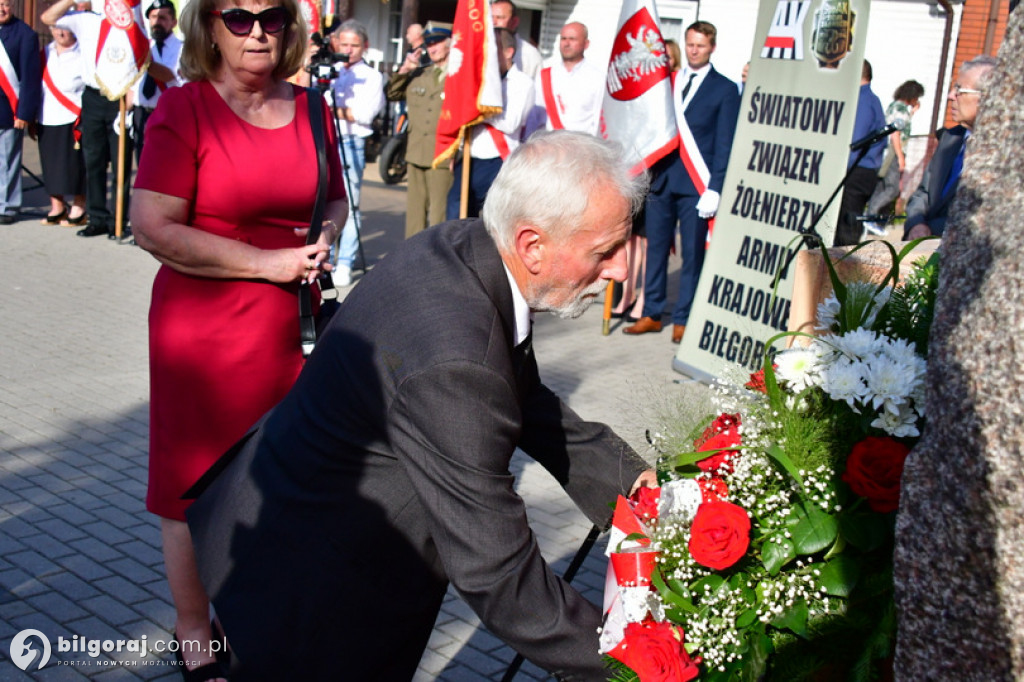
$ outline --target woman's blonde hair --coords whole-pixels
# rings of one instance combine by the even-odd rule
[[[217,0],[191,0],[182,11],[180,25],[184,38],[179,68],[183,77],[190,81],[208,80],[220,66],[222,56],[214,46],[210,22],[215,19],[210,13],[216,9]],[[291,18],[283,32],[283,49],[281,57],[272,74],[274,78],[285,78],[297,72],[303,65],[307,49],[308,29],[297,0],[280,0],[280,5],[287,10]]]

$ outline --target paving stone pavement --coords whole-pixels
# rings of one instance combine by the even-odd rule
[[[174,615],[164,578],[157,519],[144,510],[147,469],[148,389],[147,308],[157,262],[141,249],[100,238],[76,238],[73,228],[39,225],[48,203],[41,189],[28,191],[21,221],[0,228],[0,680],[177,680],[171,654],[59,651],[58,640],[146,640],[150,647],[170,641]],[[600,305],[575,322],[539,315],[535,329],[535,347],[544,381],[585,418],[606,421],[645,455],[644,431],[660,417],[659,405],[703,399],[707,391],[670,369],[674,349],[667,333],[628,338],[616,327],[608,337],[600,335]],[[481,627],[479,620],[457,596],[448,594],[415,680],[500,680],[515,653]],[[545,556],[562,573],[590,527],[543,468],[519,454],[512,463],[534,532]],[[377,182],[375,165],[369,166],[363,194],[363,244],[371,266],[402,240],[405,188]],[[11,638],[28,627],[44,633],[53,644],[52,661],[37,673],[22,673],[9,658]],[[599,604],[604,578],[603,537],[573,583]],[[548,680],[548,674],[527,662],[515,680]],[[26,144],[26,166],[37,170],[34,145]]]

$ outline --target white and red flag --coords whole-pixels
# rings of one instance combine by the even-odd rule
[[[123,96],[143,73],[148,66],[150,59],[149,41],[142,28],[141,0],[105,0],[103,18],[100,29],[96,55],[96,78],[101,91],[109,100],[117,100]]]
[[[322,30],[321,21],[321,3],[317,0],[299,0],[299,8],[307,25],[309,33],[318,33]]]
[[[501,76],[498,63],[497,49],[489,5],[485,0],[459,0],[453,24],[452,40],[444,91],[444,98],[437,128],[434,167],[438,166],[456,152],[466,133],[467,128],[503,111]]]
[[[653,0],[624,0],[608,68],[602,114],[601,131],[603,137],[619,142],[638,161],[633,169],[635,175],[678,148],[678,132],[672,100],[672,87],[667,52],[660,32],[658,15]]]

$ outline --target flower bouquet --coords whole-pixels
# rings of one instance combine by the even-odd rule
[[[713,388],[714,413],[688,431],[685,440],[658,439],[660,489],[642,489],[631,499],[619,498],[614,516],[601,643],[614,680],[816,680],[872,680],[891,655],[895,634],[892,574],[894,524],[904,460],[918,438],[924,421],[923,392],[927,345],[938,275],[937,257],[918,265],[900,282],[899,264],[917,242],[898,252],[890,245],[894,265],[881,282],[841,283],[826,255],[834,291],[818,310],[818,337],[795,333],[808,343],[766,357],[763,369],[745,381],[719,381]]]

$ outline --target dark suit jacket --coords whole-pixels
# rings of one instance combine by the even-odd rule
[[[712,66],[683,113],[710,173],[707,189],[721,193],[738,119],[741,98],[736,84],[718,72]],[[666,187],[681,195],[699,196],[677,152],[673,152],[654,165],[651,192],[662,192]]]
[[[934,235],[942,235],[946,225],[948,210],[957,190],[959,178],[954,184],[950,191],[943,196],[943,190],[948,179],[954,162],[964,144],[967,129],[962,126],[956,126],[945,130],[933,156],[927,167],[920,184],[908,201],[907,206],[907,217],[904,227],[904,239],[914,226],[923,223],[927,224]]]
[[[231,465],[188,511],[200,572],[243,670],[231,679],[289,679],[301,675],[314,679],[409,680],[413,675],[450,580],[490,630],[540,666],[578,679],[603,680],[606,676],[597,652],[600,611],[550,571],[528,526],[522,499],[515,492],[509,462],[517,445],[549,470],[592,521],[605,525],[610,515],[609,503],[627,491],[647,465],[604,425],[582,421],[539,381],[533,354],[523,356],[513,349],[513,300],[499,253],[479,221],[458,221],[435,227],[411,239],[372,270],[345,300],[288,396],[266,418]]]

